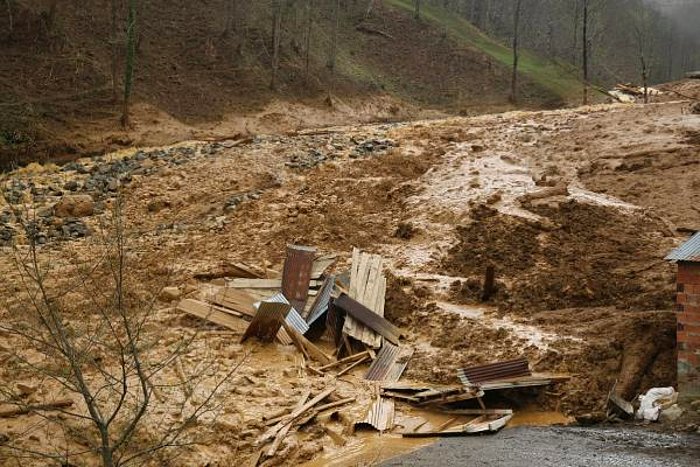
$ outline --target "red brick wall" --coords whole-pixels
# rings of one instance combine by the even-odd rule
[[[678,326],[677,331],[678,353],[678,380],[680,396],[684,398],[693,399],[700,398],[700,263],[678,262],[677,320]]]

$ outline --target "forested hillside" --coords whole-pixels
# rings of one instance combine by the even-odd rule
[[[195,2],[176,0],[90,0],[6,0],[0,14],[0,100],[4,116],[0,122],[0,146],[5,163],[22,159],[61,157],[102,150],[122,143],[155,144],[196,137],[214,126],[224,133],[278,131],[331,122],[416,118],[431,110],[459,114],[475,114],[512,108],[549,108],[581,102],[582,79],[604,86],[619,81],[640,81],[643,70],[652,82],[673,79],[698,63],[692,28],[668,27],[671,20],[640,0],[421,0],[206,0]],[[516,4],[519,8],[520,61],[517,76],[517,104],[512,97],[512,45]],[[281,102],[318,110],[306,113]]]

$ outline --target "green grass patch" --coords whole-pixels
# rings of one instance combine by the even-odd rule
[[[448,35],[459,43],[478,49],[490,56],[503,65],[508,67],[512,67],[512,49],[486,35],[467,20],[459,15],[431,5],[422,5],[421,10],[422,19],[435,23],[445,28]],[[521,50],[520,57],[519,71],[530,80],[567,101],[578,100],[583,85],[575,76],[576,71],[571,65],[560,62],[545,59],[536,54],[526,50]],[[413,12],[413,0],[385,0],[387,4],[399,9]]]

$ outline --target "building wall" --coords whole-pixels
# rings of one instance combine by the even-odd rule
[[[677,320],[678,364],[678,381],[680,397],[684,399],[700,399],[700,263],[686,262],[678,262]]]

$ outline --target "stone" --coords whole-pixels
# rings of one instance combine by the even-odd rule
[[[64,189],[68,191],[77,191],[79,187],[79,185],[76,181],[72,180],[67,182],[64,184]]]
[[[89,195],[65,195],[54,207],[54,215],[61,218],[70,217],[74,217],[78,218],[92,215],[94,212],[94,203],[93,198]]]
[[[159,297],[162,301],[167,302],[171,302],[177,300],[181,297],[181,292],[179,288],[171,286],[169,287],[165,287],[160,291]]]
[[[698,412],[700,412],[700,399],[699,399],[690,403],[690,408],[695,411]]]
[[[661,411],[659,418],[660,421],[665,422],[673,422],[679,419],[685,412],[678,404],[675,404]]]
[[[15,386],[21,398],[22,397],[26,397],[30,395],[31,395],[37,391],[37,387],[35,386],[25,384],[21,383],[17,383]]]

